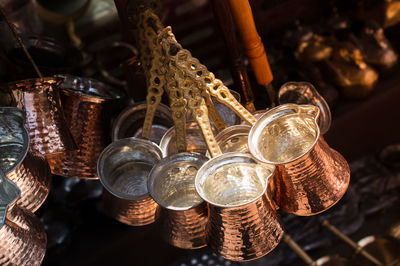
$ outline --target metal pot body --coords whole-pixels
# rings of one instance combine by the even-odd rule
[[[37,79],[23,80],[5,84],[0,87],[0,90],[3,94],[1,104],[14,106],[24,110],[26,118],[25,125],[29,133],[31,151],[43,155],[77,149],[67,127],[60,101],[58,86],[62,80],[54,78],[44,78],[42,79]]]
[[[58,75],[65,80],[60,84],[61,90],[61,99],[67,124],[78,149],[73,151],[68,151],[61,153],[48,155],[47,159],[50,165],[52,173],[66,177],[74,177],[86,179],[98,179],[96,167],[98,158],[103,149],[110,143],[110,139],[108,135],[110,128],[109,123],[113,112],[113,108],[122,96],[121,92],[98,81],[92,79],[76,77],[68,75]]]

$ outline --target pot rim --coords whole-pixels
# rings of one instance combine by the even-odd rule
[[[197,192],[203,200],[213,206],[224,208],[236,208],[245,206],[251,204],[261,198],[265,194],[268,187],[269,180],[271,179],[274,174],[275,170],[275,166],[271,164],[260,163],[252,156],[248,153],[238,152],[228,152],[213,158],[206,162],[202,166],[198,171],[195,178],[195,188]],[[218,168],[227,164],[236,163],[235,161],[230,161],[226,160],[234,158],[237,160],[240,158],[246,160],[250,163],[254,163],[259,166],[267,169],[271,172],[266,178],[262,192],[255,197],[249,201],[244,203],[233,205],[225,205],[213,202],[207,199],[207,197],[203,192],[202,186],[200,182],[204,177],[205,172],[207,171],[210,165],[214,168]]]
[[[261,163],[277,165],[282,165],[294,162],[309,153],[314,147],[320,138],[320,130],[318,124],[318,119],[320,112],[320,110],[317,106],[311,105],[285,104],[269,109],[265,114],[260,117],[252,127],[249,133],[248,140],[248,145],[249,151],[254,158]],[[276,162],[267,160],[260,152],[257,143],[257,139],[259,138],[262,131],[266,126],[276,118],[297,113],[293,111],[299,110],[299,107],[303,107],[309,108],[314,110],[311,111],[315,112],[315,116],[313,120],[315,125],[316,133],[315,138],[313,142],[307,151],[291,159],[286,161]],[[289,111],[292,110],[292,112]]]
[[[114,189],[110,184],[107,178],[105,177],[102,165],[104,165],[104,159],[108,152],[115,146],[121,143],[125,143],[127,144],[132,143],[146,146],[150,149],[154,149],[161,160],[162,156],[162,153],[158,145],[148,140],[133,137],[129,137],[131,138],[126,138],[115,141],[110,144],[103,150],[99,156],[97,164],[97,173],[100,181],[104,188],[111,194],[121,199],[130,200],[140,200],[144,199],[150,195],[149,192],[141,195],[134,195],[130,197],[125,196],[117,190]],[[145,163],[139,161],[137,163]],[[147,177],[149,179],[150,172]]]

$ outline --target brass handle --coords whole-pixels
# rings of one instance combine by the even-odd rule
[[[315,261],[296,243],[289,235],[285,233],[283,237],[283,240],[293,251],[294,252],[308,265],[312,266],[316,266],[317,265]]]

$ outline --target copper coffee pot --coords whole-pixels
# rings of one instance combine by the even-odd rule
[[[277,205],[284,211],[298,215],[305,216],[318,214],[328,209],[337,203],[346,191],[350,180],[350,169],[344,158],[337,152],[330,148],[321,135],[317,122],[320,111],[318,107],[310,105],[284,104],[269,110],[257,121],[250,131],[248,144],[250,152],[256,159],[264,163],[276,165],[277,169],[273,179],[274,199]]]
[[[5,173],[6,177],[16,184],[21,189],[21,195],[16,202],[20,206],[34,213],[43,203],[49,194],[51,183],[51,175],[49,166],[46,160],[42,157],[29,151],[29,138],[28,133],[24,126],[25,122],[25,112],[21,109],[14,107],[0,107],[0,169]]]
[[[20,194],[19,188],[12,182],[6,178],[0,169],[0,265],[40,265],[45,254],[47,239],[44,228],[40,221],[30,212],[19,207],[16,202]]]

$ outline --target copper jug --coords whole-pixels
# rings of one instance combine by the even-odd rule
[[[260,164],[248,153],[236,152],[229,152],[216,157],[208,161],[198,170],[195,180],[195,187],[197,192],[203,200],[209,204],[209,221],[206,228],[207,243],[212,250],[227,259],[235,261],[245,261],[257,259],[272,251],[279,243],[283,235],[283,227],[268,190],[268,186],[275,169],[274,165]]]
[[[47,239],[44,228],[40,221],[30,212],[21,208],[16,204],[15,204],[20,194],[20,191],[16,185],[5,177],[4,173],[0,169],[0,265],[40,265],[45,254],[46,249]]]
[[[69,75],[58,75],[57,77],[64,79],[60,86],[61,100],[66,121],[70,131],[74,139],[78,149],[73,151],[67,151],[62,153],[50,154],[46,156],[53,174],[55,174],[66,177],[75,177],[83,179],[98,179],[96,166],[98,158],[103,149],[111,142],[109,135],[110,127],[109,122],[111,119],[112,112],[118,100],[122,98],[122,92],[94,79],[77,77]]]
[[[283,104],[268,111],[256,122],[249,134],[249,149],[251,154],[260,161],[264,163],[276,165],[277,171],[273,179],[274,199],[277,205],[284,211],[303,216],[315,215],[324,211],[336,204],[346,192],[350,179],[350,169],[345,159],[337,152],[329,147],[320,133],[318,125],[319,108],[311,105]]]
[[[43,157],[29,151],[29,138],[28,133],[24,126],[25,112],[21,109],[14,107],[0,107],[0,169],[5,173],[6,177],[16,184],[21,189],[21,195],[17,201],[18,205],[34,213],[43,203],[49,194],[51,183],[51,173],[47,162]]]
[[[60,79],[47,77],[49,78],[21,80],[5,84],[0,86],[0,105],[6,105],[21,108],[25,111],[26,120],[25,124],[29,133],[30,141],[30,146],[33,152],[43,155],[77,149],[66,125],[60,101],[58,87],[61,81]]]

